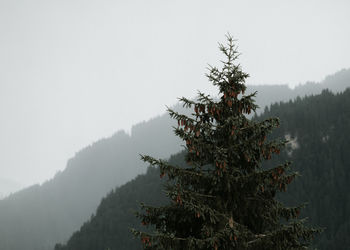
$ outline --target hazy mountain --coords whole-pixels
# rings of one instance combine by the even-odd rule
[[[31,249],[35,250],[52,248],[54,242],[58,240],[64,240],[86,220],[96,208],[101,199],[110,189],[125,183],[146,170],[145,166],[139,161],[139,152],[147,152],[166,158],[164,147],[174,152],[179,151],[179,145],[169,145],[166,134],[170,134],[171,128],[167,123],[169,132],[162,136],[162,127],[157,128],[157,123],[162,121],[162,117],[151,121],[160,136],[156,139],[150,137],[156,133],[150,129],[142,137],[135,138],[120,131],[110,138],[101,140],[77,153],[74,158],[69,160],[65,171],[57,173],[54,178],[40,186],[36,185],[11,195],[0,202],[0,249]],[[145,141],[153,140],[153,145],[141,144]],[[135,131],[142,128],[141,124]]]
[[[1,178],[0,179],[0,200],[12,193],[13,193],[19,190],[22,186],[22,185],[12,180]]]
[[[257,91],[256,101],[259,105],[261,109],[260,109],[259,113],[263,112],[265,107],[270,105],[272,103],[283,101],[285,101],[296,98],[298,96],[303,97],[309,95],[313,95],[320,94],[323,89],[328,89],[335,93],[338,93],[345,90],[348,87],[350,87],[350,69],[344,69],[339,71],[332,75],[328,76],[320,83],[310,82],[305,83],[298,86],[293,89],[289,88],[288,85],[256,85],[248,86],[248,91],[249,93]]]
[[[348,182],[350,175],[350,159],[348,155],[350,148],[350,89],[336,96],[327,90],[320,95],[303,98],[298,98],[292,102],[275,104],[261,116],[257,118],[262,120],[269,117],[279,117],[282,125],[272,134],[273,138],[289,137],[291,142],[279,156],[275,156],[265,167],[273,166],[286,161],[293,161],[292,168],[300,173],[301,177],[296,179],[286,191],[279,194],[279,199],[288,204],[293,205],[308,202],[308,206],[303,210],[302,217],[308,217],[312,225],[325,227],[325,231],[315,239],[314,244],[319,249],[337,249],[342,250],[349,249],[350,241],[350,189]],[[57,245],[55,250],[93,250],[97,249],[124,250],[141,249],[140,239],[134,239],[129,230],[130,227],[138,228],[142,227],[140,222],[135,216],[133,212],[139,210],[139,202],[156,206],[168,202],[164,195],[162,185],[164,181],[159,178],[159,172],[157,168],[151,167],[146,174],[140,176],[108,194],[102,201],[97,210],[96,215],[91,217],[79,230],[73,234],[66,245]],[[170,158],[169,163],[176,165],[185,165],[183,152]],[[146,226],[141,229],[146,230]]]
[[[173,134],[171,126],[176,124],[165,114],[134,126],[131,130],[131,136],[121,131],[109,138],[103,139],[83,149],[67,162],[66,170],[56,174],[54,178],[41,185],[33,186],[11,195],[5,199],[0,201],[0,249],[9,250],[30,250],[51,249],[56,242],[63,242],[88,219],[96,209],[102,197],[108,192],[114,188],[124,184],[139,174],[145,172],[146,168],[139,158],[139,154],[150,154],[156,157],[165,158],[181,150],[181,142]],[[343,70],[327,78],[321,83],[310,83],[291,89],[286,86],[250,86],[248,92],[258,90],[257,101],[261,108],[273,102],[292,99],[299,95],[318,93],[325,87],[338,91],[350,85],[350,70]],[[181,110],[181,105],[174,108]]]

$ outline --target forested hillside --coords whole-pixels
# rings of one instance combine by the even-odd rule
[[[316,240],[318,249],[349,249],[350,243],[350,187],[348,183],[350,176],[350,160],[348,156],[350,151],[350,89],[347,89],[343,94],[335,95],[328,91],[323,91],[321,95],[303,99],[297,98],[294,106],[291,102],[272,105],[269,111],[265,112],[261,119],[272,116],[280,117],[281,127],[275,131],[274,136],[290,138],[291,143],[285,152],[279,158],[274,159],[275,163],[282,160],[289,160],[293,162],[294,169],[300,172],[301,177],[291,184],[290,191],[285,194],[281,195],[281,199],[289,204],[297,201],[309,203],[305,209],[304,216],[309,217],[312,224],[325,227],[325,232]]]
[[[72,158],[68,162],[65,170],[59,173],[52,179],[41,185],[35,185],[11,195],[5,199],[0,201],[0,249],[9,250],[40,250],[52,249],[56,242],[63,242],[87,220],[95,211],[103,196],[114,188],[124,184],[141,173],[145,172],[146,168],[139,158],[140,153],[152,155],[161,158],[167,158],[171,155],[181,150],[181,141],[173,135],[172,129],[173,121],[166,114],[136,125],[131,130],[130,136],[121,130],[111,137],[103,139],[83,149]],[[312,93],[320,93],[322,88],[329,87],[336,92],[350,85],[350,70],[342,70],[333,75],[328,77],[322,83],[308,83],[291,90],[287,85],[273,86],[248,86],[248,92],[258,91],[257,103],[261,108],[275,101],[289,100],[299,95],[303,96]],[[176,106],[175,110],[181,110],[182,106]]]
[[[139,136],[130,136],[122,131],[107,139],[103,139],[77,153],[74,158],[70,159],[67,164],[67,168],[62,172],[57,173],[53,179],[41,185],[35,185],[14,194],[0,201],[0,249],[7,250],[31,250],[52,249],[55,242],[66,240],[95,211],[103,196],[112,189],[125,183],[146,170],[145,165],[139,161],[139,152],[146,152],[157,155],[162,158],[169,157],[171,152],[178,152],[181,148],[178,144],[174,143],[174,139],[169,140],[167,135],[171,133],[171,121],[165,117],[160,117],[143,125],[139,125],[132,130]],[[155,143],[151,147],[142,142],[151,140]],[[161,136],[154,138],[155,130]]]
[[[350,244],[350,189],[347,181],[350,176],[350,160],[347,156],[350,151],[350,88],[343,93],[335,95],[329,91],[323,91],[321,95],[299,98],[286,103],[275,103],[260,116],[253,119],[263,119],[273,116],[279,116],[282,125],[270,136],[287,138],[291,141],[288,146],[279,156],[272,159],[272,164],[288,161],[293,161],[292,168],[302,175],[289,188],[286,193],[281,193],[279,198],[288,204],[308,203],[301,217],[308,217],[311,223],[325,228],[324,233],[317,237],[314,242],[318,249],[347,249]],[[66,245],[58,244],[54,250],[72,250],[119,249],[123,250],[142,249],[139,241],[134,239],[128,229],[132,227],[140,228],[140,223],[135,217],[133,212],[139,209],[139,202],[155,205],[166,202],[162,192],[163,188],[157,169],[149,168],[148,172],[144,175],[139,176],[134,180],[111,192],[101,203],[95,215],[90,218],[70,239]],[[172,164],[185,164],[183,160],[184,154],[182,153],[174,156],[168,161]]]

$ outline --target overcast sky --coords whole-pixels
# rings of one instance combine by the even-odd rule
[[[198,89],[213,94],[217,93],[205,79],[207,63],[216,65],[219,58],[217,42],[225,42],[225,33],[230,32],[238,41],[243,69],[251,75],[248,84],[288,84],[292,86],[309,81],[320,81],[327,75],[350,66],[350,14],[350,0],[299,0],[287,1],[281,0],[232,1],[127,0],[0,0],[0,178],[13,180],[23,185],[29,185],[49,179],[58,171],[65,168],[66,161],[82,148],[103,137],[108,137],[120,129],[130,130],[132,124],[148,119],[165,111],[165,105],[175,104],[179,96],[194,97]]]

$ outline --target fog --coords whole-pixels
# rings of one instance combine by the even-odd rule
[[[151,0],[147,1],[69,0],[56,1],[48,0],[15,1],[0,0],[0,181],[19,183],[22,187],[47,180],[66,166],[66,161],[80,149],[103,137],[107,137],[121,129],[130,131],[132,125],[165,112],[165,105],[174,105],[180,96],[194,97],[198,89],[214,95],[215,91],[206,80],[204,75],[208,63],[215,64],[220,58],[216,42],[224,42],[227,31],[236,38],[241,54],[240,61],[244,70],[251,75],[247,84],[287,84],[292,87],[307,81],[320,81],[327,75],[350,66],[350,34],[348,30],[350,18],[348,14],[350,3],[344,0],[314,1],[203,1],[183,1]]]

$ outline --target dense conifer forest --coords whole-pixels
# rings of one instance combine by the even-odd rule
[[[263,114],[252,119],[262,119],[275,116],[280,117],[281,125],[270,137],[284,137],[290,141],[286,149],[277,157],[273,157],[271,164],[283,161],[292,161],[292,169],[298,171],[301,175],[288,188],[288,192],[280,194],[279,199],[289,205],[307,203],[300,217],[307,217],[311,224],[325,228],[324,232],[315,238],[313,245],[319,249],[348,249],[350,230],[350,191],[347,182],[350,176],[349,166],[350,162],[348,155],[350,148],[350,88],[340,94],[334,94],[326,90],[319,95],[296,99],[285,103],[276,103],[265,109]],[[153,205],[160,205],[165,203],[164,189],[159,177],[159,170],[151,166],[145,175],[140,176],[108,194],[102,201],[95,214],[83,225],[79,231],[75,232],[66,244],[57,244],[54,250],[103,249],[141,249],[141,242],[134,239],[129,230],[131,227],[142,228],[139,221],[133,213],[139,209],[139,202],[143,202]],[[169,163],[176,165],[185,165],[183,152],[169,158]]]

